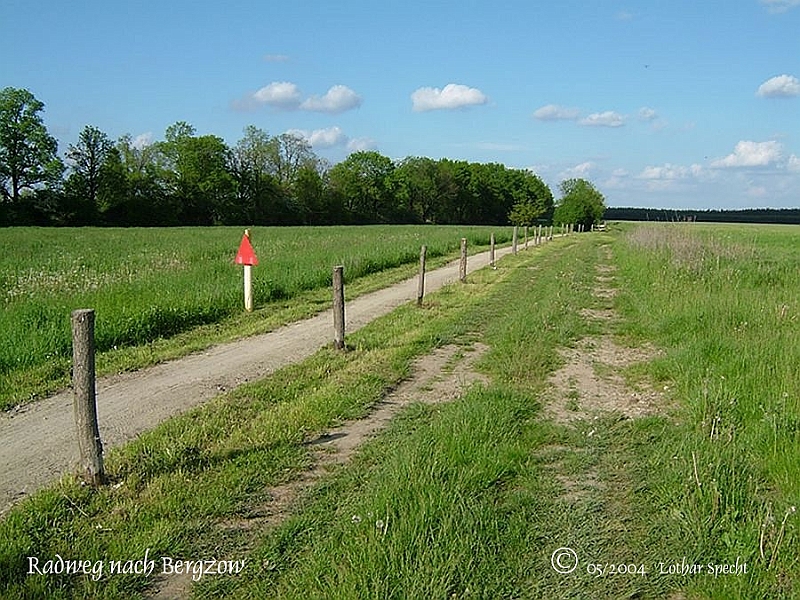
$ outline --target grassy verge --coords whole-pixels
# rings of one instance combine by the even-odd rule
[[[641,472],[646,500],[662,509],[654,513],[651,525],[676,560],[685,555],[701,563],[748,563],[746,577],[686,578],[680,587],[692,597],[745,598],[797,597],[798,539],[796,507],[800,499],[800,320],[800,245],[796,227],[702,227],[665,226],[636,228],[618,239],[623,294],[619,304],[626,318],[622,333],[634,339],[650,339],[666,350],[664,357],[651,363],[651,376],[669,383],[681,405],[681,423],[662,431]]]
[[[248,385],[203,407],[168,422],[119,451],[111,451],[107,463],[111,484],[97,491],[87,489],[68,479],[28,500],[8,514],[0,526],[0,578],[6,597],[95,597],[115,598],[143,593],[150,580],[131,574],[107,576],[96,582],[89,577],[60,574],[28,576],[27,556],[41,557],[42,563],[57,556],[96,561],[140,559],[149,548],[150,556],[217,555],[242,543],[217,526],[222,521],[248,514],[252,507],[265,503],[266,487],[285,481],[307,466],[308,455],[302,441],[345,419],[358,416],[381,398],[387,389],[406,375],[411,360],[437,345],[456,340],[466,329],[465,312],[492,292],[508,270],[484,271],[465,287],[451,286],[432,297],[423,310],[407,305],[348,338],[352,350],[343,354],[324,349],[300,365],[292,366],[259,383]]]
[[[425,309],[405,306],[350,337],[351,350],[343,355],[326,348],[305,362],[240,389],[156,429],[109,458],[113,484],[95,492],[66,481],[21,505],[0,524],[0,580],[7,598],[141,597],[153,579],[143,575],[107,575],[95,583],[89,575],[26,575],[26,556],[79,558],[97,561],[136,559],[144,555],[245,560],[247,567],[238,575],[204,577],[193,589],[195,597],[273,598],[793,598],[800,575],[795,517],[798,454],[797,365],[797,250],[782,230],[757,229],[743,257],[730,249],[729,230],[692,229],[709,270],[677,259],[679,239],[646,231],[577,236],[501,261],[499,270],[484,270],[431,296]],[[300,499],[292,514],[276,526],[228,527],[262,513],[270,487],[296,478],[311,458],[303,442],[344,419],[361,415],[407,372],[412,359],[440,345],[477,339],[491,346],[478,367],[492,378],[488,386],[476,387],[454,402],[435,406],[413,405],[394,421],[387,432],[363,447],[353,462],[334,471]],[[634,345],[647,340],[664,350],[638,374],[670,386],[677,408],[668,414],[633,420],[611,413],[566,425],[547,420],[539,409],[547,397],[547,377],[563,360],[557,350],[586,336],[612,333]],[[597,262],[604,259],[606,246],[613,249],[620,321],[612,324],[584,318],[580,311],[610,301],[593,297]],[[550,562],[558,547],[574,548],[579,558],[577,570],[561,575]],[[743,574],[709,574],[706,566],[738,564],[749,567]],[[701,573],[680,573],[684,565],[702,565]]]
[[[241,269],[231,263],[242,230],[233,228],[113,229],[48,230],[23,228],[0,232],[0,241],[11,250],[0,257],[0,282],[5,293],[0,302],[0,411],[45,395],[68,386],[72,352],[68,313],[75,308],[93,307],[97,313],[98,373],[104,374],[137,369],[225,341],[268,331],[288,322],[309,316],[330,305],[331,266],[343,263],[350,297],[385,287],[414,274],[421,244],[428,245],[429,268],[435,268],[457,256],[461,236],[468,237],[471,253],[487,246],[492,228],[471,227],[371,226],[367,227],[267,228],[255,231],[254,245],[261,262],[254,275],[255,312],[245,315],[241,308]],[[498,244],[510,238],[507,228],[497,228]]]

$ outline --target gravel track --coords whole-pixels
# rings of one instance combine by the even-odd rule
[[[97,382],[97,405],[100,433],[105,450],[121,445],[162,422],[245,382],[260,379],[287,365],[301,361],[332,341],[332,309],[311,318],[286,325],[272,332],[213,347],[185,357],[134,372],[100,378]],[[72,390],[65,390],[55,395],[24,407],[18,411],[0,415],[0,516],[17,501],[58,479],[61,475],[78,470],[79,459],[72,406]],[[371,321],[416,298],[418,278],[414,277],[385,289],[349,301],[346,306],[346,332],[356,331]],[[426,294],[458,279],[459,260],[455,260],[442,268],[426,273]],[[469,256],[468,273],[489,265],[489,252]],[[510,246],[496,249],[496,259],[511,252]]]

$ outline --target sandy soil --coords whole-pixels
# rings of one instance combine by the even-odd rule
[[[139,371],[100,379],[97,383],[97,399],[100,433],[104,450],[121,445],[165,420],[245,382],[262,378],[287,365],[302,360],[333,340],[333,318],[330,310],[309,319],[287,325],[269,333],[214,347],[186,357]],[[79,458],[72,407],[72,390],[65,391],[0,417],[0,516],[20,499],[79,467]],[[418,277],[351,301],[346,306],[346,332],[352,332],[403,304],[416,299]],[[458,279],[458,260],[426,274],[426,294]],[[486,252],[468,258],[468,273],[488,265],[490,255]],[[496,249],[497,259],[511,252],[510,247]]]
[[[562,349],[563,366],[551,375],[543,416],[557,423],[566,424],[596,421],[600,416],[614,414],[622,418],[633,419],[668,412],[667,400],[662,390],[657,390],[646,381],[632,386],[623,375],[626,368],[650,361],[659,354],[652,346],[633,348],[619,345],[607,326],[604,333],[579,340],[574,347]],[[605,490],[605,485],[593,470],[582,471],[579,475],[571,474],[563,461],[584,449],[558,445],[548,445],[536,454],[542,461],[546,472],[556,479],[562,487],[561,501],[570,506],[595,498]],[[602,307],[582,309],[583,318],[610,325],[618,318],[610,302],[617,294],[615,273],[610,248],[603,247],[605,260],[598,264],[593,294]],[[593,435],[598,431],[593,427],[586,435]]]

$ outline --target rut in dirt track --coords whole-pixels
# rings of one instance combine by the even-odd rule
[[[169,418],[215,397],[223,390],[230,390],[245,382],[260,379],[287,365],[304,360],[332,340],[332,311],[328,310],[309,319],[289,324],[269,333],[214,347],[183,358],[138,371],[99,379],[97,383],[97,400],[100,434],[105,450],[125,443]],[[0,515],[7,511],[14,502],[56,480],[63,474],[77,469],[79,460],[72,407],[72,392],[67,390],[14,412],[0,415]],[[416,298],[418,278],[413,278],[348,302],[346,309],[347,332],[356,331],[371,321]],[[444,267],[426,274],[426,291],[431,292],[458,279],[459,261],[453,261]],[[469,257],[468,273],[489,265],[489,252]],[[497,258],[511,252],[509,247],[496,250]]]

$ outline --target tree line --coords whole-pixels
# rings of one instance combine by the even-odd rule
[[[492,164],[411,156],[395,161],[374,151],[358,151],[333,166],[316,155],[304,138],[287,133],[274,136],[252,125],[245,128],[241,139],[232,147],[216,135],[198,135],[194,127],[182,120],[166,128],[164,139],[146,144],[127,134],[115,141],[97,127],[86,125],[60,159],[56,139],[48,132],[40,115],[45,105],[26,89],[6,88],[0,91],[0,225],[123,226],[223,225],[313,225],[378,223],[513,224],[597,222],[605,209],[603,196],[586,180],[567,180],[560,185],[563,197],[556,203],[550,189],[534,172]]]
[[[800,224],[800,208],[788,209],[752,209],[722,210],[712,209],[706,210],[672,209],[628,208],[606,208],[604,215],[605,220],[642,221],[695,222],[757,223],[772,224]]]

